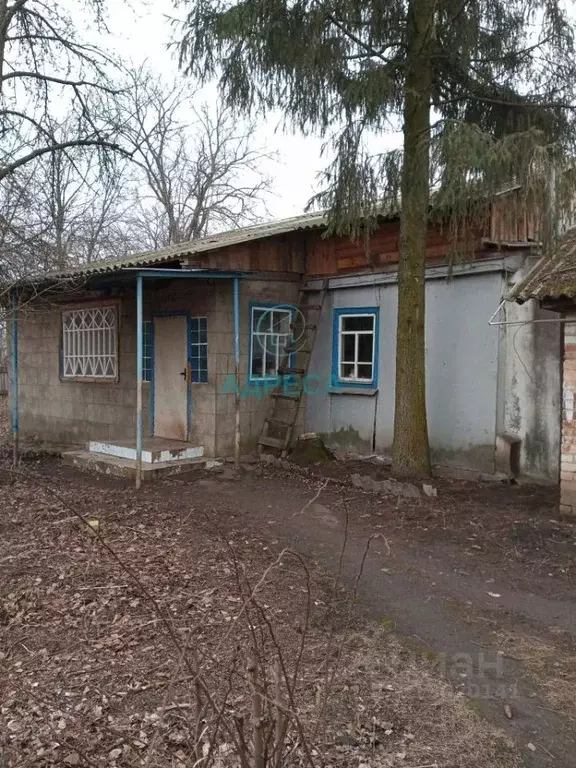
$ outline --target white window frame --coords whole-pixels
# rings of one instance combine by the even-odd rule
[[[293,308],[286,306],[275,306],[254,304],[251,305],[250,320],[250,342],[249,379],[254,382],[263,381],[273,381],[278,379],[278,375],[277,371],[285,354],[284,348],[291,340],[291,333],[286,334],[286,344],[276,345],[275,353],[275,373],[264,374],[266,356],[268,346],[267,341],[269,337],[283,336],[285,334],[276,334],[272,332],[264,333],[258,332],[255,325],[254,316],[257,311],[283,313],[287,315],[291,323],[293,316]],[[264,336],[263,361],[263,373],[260,375],[253,373],[253,352],[255,343],[260,344],[260,341],[255,338],[259,336]]]
[[[61,378],[66,381],[114,382],[118,381],[118,341],[119,337],[118,308],[116,304],[101,304],[82,307],[71,307],[61,311]],[[83,328],[70,327],[67,323],[73,318],[86,324]]]
[[[360,312],[358,313],[352,313],[340,314],[338,318],[338,366],[337,371],[338,377],[338,381],[349,383],[370,384],[375,381],[376,351],[377,317],[375,313],[371,312]],[[343,319],[358,318],[360,317],[368,317],[372,318],[373,326],[371,331],[343,331]],[[359,336],[372,334],[372,358],[370,362],[362,361],[358,361]],[[354,370],[357,375],[359,365],[366,365],[371,364],[372,374],[371,378],[361,378],[357,376],[342,376],[342,365],[354,365]],[[354,353],[354,361],[343,361],[342,358],[344,336],[355,336]]]

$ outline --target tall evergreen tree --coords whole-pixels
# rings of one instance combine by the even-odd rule
[[[427,222],[437,216],[449,227],[456,247],[465,241],[467,228],[486,219],[492,197],[508,182],[521,183],[522,195],[548,215],[551,192],[560,216],[571,198],[570,175],[556,172],[553,192],[550,187],[551,168],[561,168],[572,156],[576,75],[573,28],[563,0],[195,0],[190,3],[180,48],[182,66],[190,73],[206,78],[218,77],[225,102],[252,114],[280,108],[295,127],[334,139],[335,158],[326,175],[326,189],[319,199],[331,209],[331,230],[358,236],[360,227],[372,225],[379,211],[401,209],[395,408],[394,469],[400,473],[430,473],[425,396],[424,278]],[[402,152],[369,152],[379,135],[400,119],[404,138]],[[546,232],[555,230],[548,219]]]

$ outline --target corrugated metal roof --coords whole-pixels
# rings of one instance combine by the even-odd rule
[[[565,296],[572,298],[576,297],[576,227],[570,229],[562,235],[558,242],[549,253],[542,257],[526,275],[523,279],[518,282],[505,298],[511,301],[526,301],[531,298],[541,299]]]
[[[327,221],[325,213],[311,213],[220,233],[184,243],[171,245],[159,250],[140,253],[122,259],[101,261],[85,266],[41,275],[42,280],[54,280],[115,272],[122,269],[149,266],[216,249],[261,239],[294,231],[321,228],[326,226]]]

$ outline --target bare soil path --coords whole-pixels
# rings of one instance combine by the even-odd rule
[[[404,648],[400,668],[412,668],[408,698],[429,713],[438,694],[438,714],[426,727],[448,745],[459,742],[450,755],[412,761],[400,740],[381,765],[436,765],[440,768],[498,767],[516,765],[514,756],[503,752],[501,759],[470,756],[475,737],[484,756],[494,745],[483,733],[462,730],[466,722],[460,715],[451,720],[426,667],[437,666],[471,709],[480,712],[514,741],[526,768],[576,768],[576,526],[555,517],[553,492],[548,488],[500,486],[438,481],[438,498],[397,499],[360,491],[346,482],[346,472],[356,469],[338,464],[325,471],[286,471],[259,465],[172,478],[134,493],[129,483],[75,472],[43,459],[27,467],[86,511],[97,514],[112,545],[136,560],[145,580],[174,615],[182,632],[187,632],[192,612],[208,642],[226,629],[229,616],[214,609],[231,598],[224,539],[235,541],[254,574],[288,544],[307,558],[313,573],[330,577],[338,571],[350,591],[358,590],[358,632],[375,621],[394,646],[396,635]],[[101,697],[117,729],[147,729],[148,717],[165,692],[166,645],[134,589],[120,591],[125,580],[75,527],[60,527],[61,509],[25,481],[14,488],[0,485],[2,549],[0,563],[8,613],[0,622],[9,645],[2,664],[8,669],[0,684],[11,703],[5,714],[6,722],[21,726],[12,709],[28,710],[10,691],[30,680],[54,696],[71,695],[60,685],[79,675],[73,696]],[[275,602],[288,634],[297,618],[289,571],[275,583]],[[119,749],[111,734],[95,731],[86,753],[98,756]],[[354,687],[355,677],[370,689],[377,671],[363,662],[347,671],[346,685]],[[345,746],[339,759],[349,766],[363,762],[355,747]],[[127,643],[125,632],[135,621],[141,637]],[[391,673],[384,657],[379,684]],[[385,719],[394,716],[394,693]],[[166,755],[178,748],[165,739]],[[375,698],[384,706],[387,687]],[[72,715],[68,740],[75,745]],[[404,717],[413,729],[418,716]],[[88,732],[79,730],[76,738],[86,740]],[[126,709],[135,698],[139,709]]]
[[[347,586],[354,587],[363,562],[358,591],[366,616],[399,634],[415,653],[437,660],[439,667],[475,708],[508,733],[518,745],[526,767],[576,767],[576,526],[554,519],[554,489],[524,486],[508,487],[451,482],[440,483],[438,499],[394,500],[337,486],[320,476],[298,475],[258,468],[236,478],[232,473],[179,483],[199,500],[208,501],[222,513],[222,524],[231,529],[253,530],[272,542],[287,542],[333,572],[340,567]],[[181,494],[180,488],[164,486],[163,493]]]

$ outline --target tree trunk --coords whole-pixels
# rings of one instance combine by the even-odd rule
[[[393,471],[403,475],[430,475],[430,464],[425,395],[425,265],[427,225],[429,207],[430,123],[430,107],[432,76],[431,52],[434,40],[434,0],[411,0],[408,11],[408,51],[404,109],[404,142],[398,283],[398,303]]]
[[[8,4],[8,0],[0,0],[0,93],[3,89],[3,77],[4,73],[6,38],[8,35],[8,30],[10,23],[12,14],[9,13]]]

